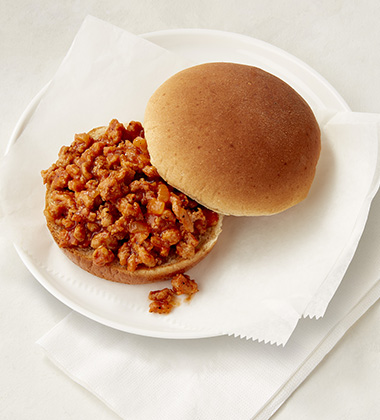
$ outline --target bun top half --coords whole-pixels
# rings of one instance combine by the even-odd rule
[[[320,130],[312,110],[303,98],[288,84],[271,74],[255,67],[231,63],[209,63],[191,67],[176,74],[163,83],[154,93],[147,104],[144,121],[145,134],[152,163],[167,182],[206,207],[222,214],[242,216],[269,215],[281,212],[305,199],[313,181],[321,149]]]

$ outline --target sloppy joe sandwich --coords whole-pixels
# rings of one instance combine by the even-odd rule
[[[241,216],[271,215],[285,210],[305,199],[313,181],[321,147],[319,126],[311,109],[304,99],[288,84],[271,74],[256,67],[231,63],[207,63],[186,69],[172,76],[155,91],[147,105],[144,120],[145,134],[152,163],[166,181],[206,207],[222,214]]]
[[[48,227],[54,239],[72,261],[90,273],[108,280],[131,284],[148,283],[171,278],[188,270],[207,255],[213,247],[221,230],[222,216],[202,206],[165,182],[151,164],[142,126],[139,122],[132,122],[126,126],[113,119],[107,127],[101,127],[76,136],[72,144],[61,148],[58,159],[50,168],[41,173],[46,186],[45,215]]]
[[[172,76],[155,91],[147,103],[143,125],[133,121],[126,126],[113,119],[107,127],[100,127],[76,136],[72,144],[61,148],[57,162],[42,173],[46,189],[45,215],[48,227],[54,239],[72,261],[92,274],[117,282],[139,284],[172,278],[172,288],[154,292],[150,295],[152,312],[170,313],[175,295],[182,294],[192,295],[198,291],[197,284],[184,273],[204,258],[214,246],[221,231],[222,215],[253,216],[279,213],[300,202],[306,197],[313,181],[321,147],[319,126],[310,107],[298,93],[282,80],[256,67],[229,63],[209,63],[189,68]]]

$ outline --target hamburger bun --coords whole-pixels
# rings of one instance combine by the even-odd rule
[[[60,167],[59,160],[46,171],[42,171],[42,175],[47,186],[45,197],[45,215],[48,228],[54,240],[69,259],[81,268],[94,275],[111,281],[129,284],[140,284],[151,283],[168,279],[177,274],[184,273],[202,260],[211,250],[215,244],[221,231],[222,220],[222,216],[218,216],[218,221],[199,236],[199,242],[196,247],[194,255],[189,258],[183,258],[178,255],[173,253],[168,256],[164,262],[152,267],[148,267],[141,264],[133,271],[129,271],[125,265],[121,265],[117,258],[108,264],[102,265],[96,264],[93,257],[94,249],[90,246],[85,247],[81,246],[62,246],[61,232],[66,229],[57,223],[50,210],[57,202],[54,193],[57,189],[52,187],[53,182],[60,177],[51,172]],[[97,141],[105,135],[108,127],[98,127],[87,133],[91,138]],[[66,191],[68,187],[64,187],[59,189]]]
[[[144,120],[145,135],[152,163],[167,182],[206,207],[222,214],[241,216],[271,215],[286,210],[306,198],[314,178],[321,147],[320,130],[312,110],[306,102],[295,90],[282,80],[267,72],[252,66],[229,63],[207,63],[188,68],[172,76],[155,91],[147,105]]]

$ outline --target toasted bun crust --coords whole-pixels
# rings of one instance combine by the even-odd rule
[[[144,121],[145,134],[152,163],[167,182],[210,209],[223,214],[252,216],[278,213],[298,203],[306,197],[313,181],[321,147],[319,126],[311,109],[302,97],[284,81],[256,67],[230,63],[208,63],[189,68],[174,75],[160,86],[152,96],[147,104]]]
[[[220,217],[218,224],[211,229],[202,237],[198,249],[193,258],[189,259],[181,259],[183,258],[174,259],[162,265],[151,268],[138,268],[135,272],[130,272],[115,260],[111,264],[103,266],[94,265],[92,257],[93,249],[76,247],[72,248],[60,248],[70,260],[83,269],[96,276],[112,281],[127,284],[142,284],[151,283],[168,279],[176,274],[183,273],[187,271],[201,261],[213,248],[221,231],[222,217]],[[57,225],[48,220],[47,225],[55,241],[59,244],[58,236],[60,229]]]
[[[128,271],[125,266],[122,266],[116,259],[111,263],[105,266],[101,266],[94,264],[92,256],[94,250],[90,247],[86,248],[75,247],[65,248],[60,248],[70,260],[83,269],[96,276],[112,281],[127,284],[146,284],[169,279],[176,274],[184,273],[197,264],[211,251],[215,244],[222,229],[222,222],[223,216],[220,214],[218,222],[215,226],[208,228],[206,232],[201,238],[194,257],[189,259],[184,259],[180,257],[171,259],[167,263],[151,268],[139,268],[133,272]],[[55,242],[59,245],[59,234],[62,228],[49,219],[47,219],[47,226]],[[107,127],[98,127],[91,130],[88,134],[95,139],[99,139],[106,131]],[[47,187],[45,198],[45,207],[47,205],[51,191]]]

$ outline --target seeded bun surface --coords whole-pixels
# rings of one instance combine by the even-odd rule
[[[167,182],[210,209],[220,213],[240,216],[267,215],[278,213],[298,203],[306,198],[314,178],[321,147],[319,126],[311,109],[304,99],[284,81],[256,67],[230,63],[208,63],[189,68],[174,75],[160,86],[154,93],[147,104],[144,121],[145,134],[152,163]]]

